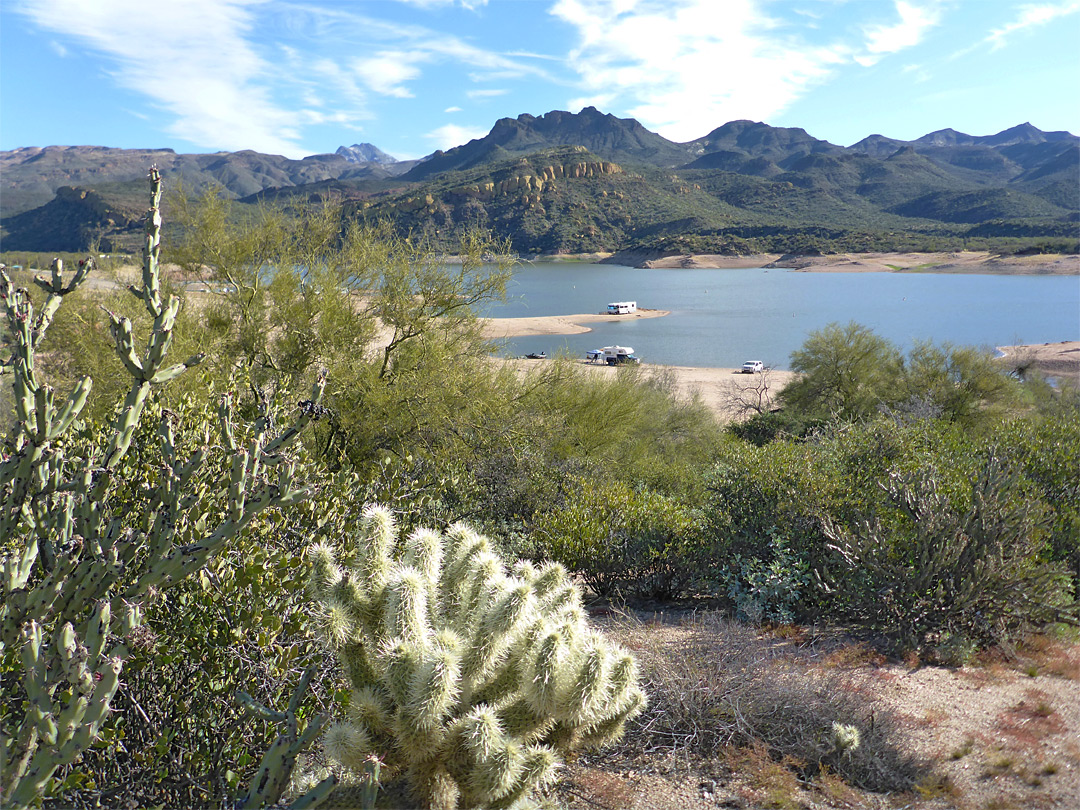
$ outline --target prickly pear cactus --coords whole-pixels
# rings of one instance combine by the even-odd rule
[[[324,742],[329,756],[346,768],[360,769],[371,753],[381,757],[386,776],[404,776],[421,799],[432,808],[531,807],[537,791],[553,782],[563,755],[583,747],[597,747],[620,737],[626,722],[646,705],[634,658],[588,625],[577,588],[557,563],[538,568],[521,561],[508,572],[485,538],[458,524],[444,534],[420,529],[401,542],[389,510],[368,506],[348,557],[323,544],[312,549],[310,588],[321,609],[325,635],[353,687],[348,718],[329,729]]]

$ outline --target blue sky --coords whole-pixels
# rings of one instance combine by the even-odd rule
[[[584,0],[4,0],[0,6],[0,148],[85,144],[121,147],[169,147],[181,152],[253,150],[299,157],[366,141],[399,158],[417,157],[484,135],[497,118],[593,106],[621,117],[631,117],[674,141],[690,141],[735,118],[803,128],[813,135],[846,146],[872,133],[908,140],[945,127],[984,136],[1028,120],[1042,130],[1080,130],[1080,0]]]

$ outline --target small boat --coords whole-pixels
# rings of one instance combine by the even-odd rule
[[[525,355],[526,359],[530,359],[537,360],[547,359],[546,351],[543,351],[539,353],[529,353]]]

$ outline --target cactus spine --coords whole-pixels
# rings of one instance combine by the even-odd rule
[[[49,295],[37,317],[27,291],[14,288],[9,277],[0,271],[0,303],[13,337],[11,355],[0,367],[1,372],[12,375],[17,420],[0,453],[0,645],[5,689],[22,687],[26,714],[0,730],[0,806],[25,806],[39,801],[58,767],[69,764],[96,739],[119,684],[123,663],[130,655],[125,639],[142,620],[139,602],[150,588],[167,589],[198,569],[265,508],[292,504],[308,495],[294,483],[295,467],[286,454],[307,423],[320,414],[321,379],[292,428],[271,437],[267,413],[257,420],[245,447],[235,441],[228,399],[223,400],[220,414],[226,451],[232,458],[228,514],[219,521],[192,489],[207,457],[201,448],[185,458],[180,454],[169,417],[160,421],[161,463],[157,479],[145,487],[147,526],[132,527],[128,510],[116,508],[117,470],[131,444],[152,387],[171,380],[202,359],[199,355],[177,365],[164,365],[180,303],[175,297],[161,299],[159,277],[161,180],[156,168],[150,169],[151,197],[141,288],[130,287],[154,321],[144,352],[137,353],[131,320],[110,313],[117,353],[132,378],[131,388],[105,441],[83,457],[66,457],[68,432],[86,403],[92,380],[84,378],[58,410],[52,390],[38,379],[34,361],[42,339],[63,298],[86,279],[94,264],[88,259],[65,285],[61,261],[53,261],[51,277],[34,279]],[[280,770],[291,766],[297,734],[292,727],[292,742],[274,747],[278,757],[266,767]],[[21,648],[18,658],[4,654],[15,646]]]
[[[587,625],[578,591],[559,564],[536,567],[523,561],[508,571],[483,537],[459,524],[443,534],[421,529],[399,543],[392,514],[382,507],[367,507],[348,557],[323,544],[311,550],[310,590],[321,607],[324,634],[353,686],[348,718],[329,729],[324,742],[329,756],[346,768],[360,769],[372,753],[381,756],[386,773],[404,776],[426,804],[434,808],[531,806],[537,791],[553,781],[562,756],[578,748],[600,746],[619,737],[627,720],[641,711],[645,703],[634,658]]]

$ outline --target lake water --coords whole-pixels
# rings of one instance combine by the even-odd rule
[[[907,350],[918,340],[990,347],[1002,345],[1080,340],[1080,276],[1066,276],[796,272],[780,269],[639,269],[608,264],[523,264],[508,287],[508,302],[491,307],[487,314],[492,317],[542,316],[600,312],[612,301],[636,301],[640,308],[671,310],[667,317],[644,319],[625,317],[591,325],[592,331],[581,335],[520,337],[505,342],[504,355],[564,351],[579,357],[590,349],[616,344],[632,347],[645,363],[707,367],[734,367],[751,358],[779,368],[788,368],[790,353],[801,346],[809,333],[833,322],[857,321]]]

